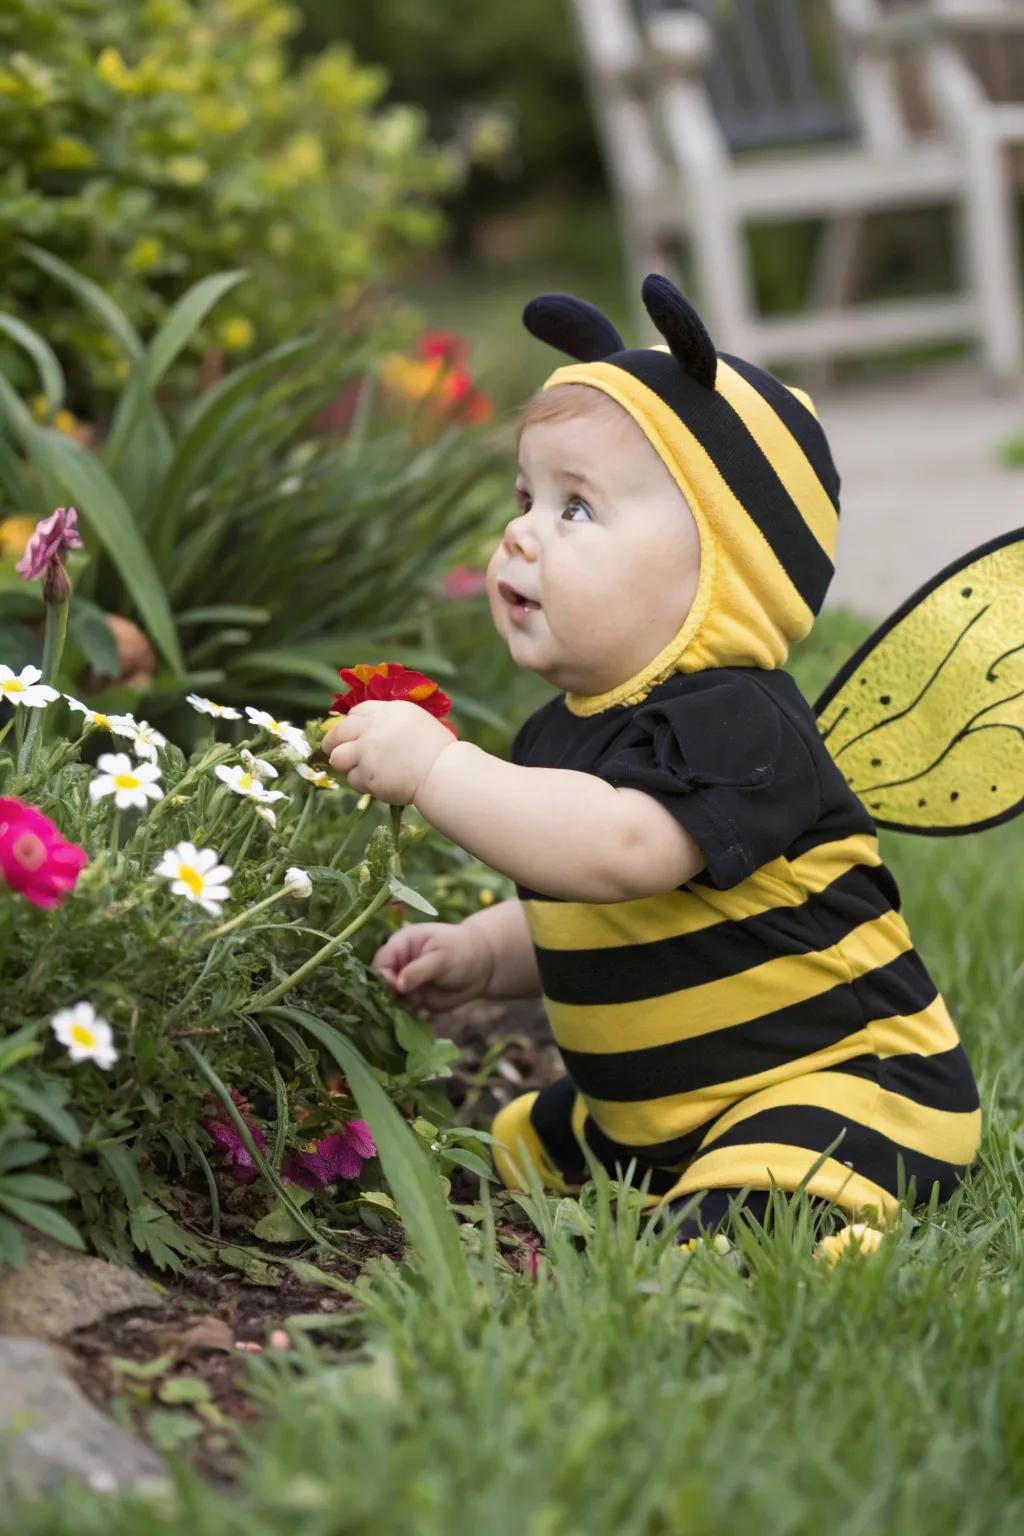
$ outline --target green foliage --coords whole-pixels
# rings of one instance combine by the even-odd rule
[[[31,803],[91,856],[70,894],[54,909],[42,909],[0,885],[0,1260],[18,1264],[24,1252],[14,1218],[67,1243],[126,1262],[138,1251],[162,1269],[179,1270],[212,1254],[223,1204],[243,1195],[202,1123],[214,1119],[234,1126],[261,1176],[256,1198],[273,1192],[306,1241],[337,1247],[323,1216],[347,1209],[358,1220],[361,1199],[380,1183],[373,1161],[343,1194],[312,1198],[281,1176],[285,1159],[343,1125],[357,1111],[349,1093],[329,1091],[320,1064],[345,1053],[346,1070],[380,1096],[389,1095],[413,1112],[439,1113],[444,1100],[429,1083],[449,1070],[452,1046],[403,1013],[367,962],[383,936],[378,918],[412,828],[401,830],[399,848],[348,793],[315,789],[295,771],[295,759],[276,738],[257,732],[247,744],[279,770],[273,827],[213,773],[238,752],[213,740],[187,758],[171,743],[157,752],[164,796],[142,813],[88,795],[94,771],[79,758],[87,738],[107,734],[86,724],[77,740],[60,702],[47,706],[45,724],[52,732],[58,712],[69,735],[43,742],[37,765],[18,768],[26,707],[0,747],[0,794]],[[164,851],[184,842],[214,850],[232,873],[223,917],[188,902],[155,870]],[[56,1013],[83,1000],[109,1025],[117,1058],[105,1067],[90,1059],[74,1061],[49,1026]],[[390,854],[363,887],[356,877],[369,840],[384,834]],[[309,871],[315,889],[308,903],[287,893],[282,874],[292,864]],[[195,1196],[205,1189],[211,1199],[209,1228],[195,1225]],[[264,1132],[266,1152],[253,1140],[250,1121]],[[237,1091],[252,1105],[243,1117],[233,1096]]]
[[[223,297],[247,286],[240,272],[202,279],[179,299],[147,345],[109,295],[80,272],[35,249],[29,254],[131,351],[132,364],[104,442],[91,449],[52,424],[65,392],[61,367],[41,332],[12,321],[10,332],[51,399],[51,415],[40,422],[0,374],[0,513],[45,515],[59,502],[78,506],[87,550],[67,562],[77,592],[64,683],[71,689],[89,670],[112,673],[103,611],[137,619],[163,661],[144,702],[147,714],[182,734],[194,729],[195,718],[180,700],[186,688],[217,692],[222,702],[241,706],[258,692],[269,710],[327,710],[340,666],[395,655],[443,680],[455,667],[430,641],[429,618],[444,603],[441,580],[467,533],[495,521],[494,447],[478,430],[453,423],[425,433],[420,417],[398,419],[376,376],[381,340],[340,347],[316,332],[283,344],[226,376],[185,410],[167,409],[159,392],[167,371]],[[25,618],[41,619],[41,605],[7,567],[0,566],[0,647],[8,664],[39,659],[25,643]],[[342,436],[316,429],[317,413],[347,390],[355,412]],[[141,707],[138,686],[105,688],[90,697],[104,711]],[[474,710],[473,688],[460,706]]]
[[[362,67],[342,44],[292,67],[285,45],[300,14],[279,0],[115,0],[11,0],[0,19],[0,261],[7,307],[28,322],[47,311],[51,343],[83,364],[74,379],[74,400],[86,410],[127,375],[133,357],[126,341],[68,303],[66,294],[20,254],[19,242],[26,238],[73,262],[107,290],[135,326],[158,324],[181,287],[229,266],[244,264],[255,277],[225,315],[199,329],[189,343],[192,363],[210,346],[241,353],[285,339],[331,310],[350,314],[368,285],[441,236],[445,224],[436,202],[458,179],[458,158],[426,141],[423,110],[398,103],[382,104],[388,77],[379,67]]]

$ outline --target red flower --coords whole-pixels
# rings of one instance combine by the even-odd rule
[[[397,663],[384,662],[377,665],[359,664],[353,668],[339,668],[339,676],[351,687],[348,694],[335,694],[329,714],[346,714],[358,704],[367,700],[403,700],[418,704],[457,735],[453,726],[443,718],[451,708],[451,700],[440,688],[438,684],[421,673],[407,668]]]
[[[467,355],[467,346],[465,340],[456,334],[431,329],[423,334],[416,346],[416,354],[425,359],[437,359],[454,367],[461,366]]]
[[[20,892],[32,904],[45,908],[57,907],[73,887],[88,858],[84,849],[65,840],[56,825],[34,807],[12,797],[0,797],[0,876],[11,889]]]
[[[222,1107],[218,1116],[200,1121],[202,1127],[218,1147],[225,1153],[224,1164],[225,1168],[233,1168],[236,1180],[240,1182],[249,1182],[256,1176],[258,1169],[237,1128],[226,1116]],[[257,1125],[248,1117],[249,1103],[236,1089],[231,1088],[231,1096],[258,1149],[265,1154],[267,1144],[264,1135]],[[206,1098],[213,1101],[213,1096],[207,1093]]]
[[[281,1166],[281,1177],[312,1190],[327,1186],[339,1179],[354,1179],[359,1175],[364,1161],[376,1154],[376,1148],[368,1126],[364,1120],[355,1120],[342,1127],[341,1132],[329,1135],[315,1144],[311,1150],[297,1153]]]

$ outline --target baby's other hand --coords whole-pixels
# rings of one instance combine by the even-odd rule
[[[414,922],[406,925],[391,936],[377,951],[371,964],[388,981],[410,1013],[424,1017],[433,1012],[445,1012],[484,995],[490,978],[492,962],[489,948],[474,930],[466,925],[437,922]]]

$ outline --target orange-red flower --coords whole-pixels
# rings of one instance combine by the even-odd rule
[[[352,668],[339,668],[339,675],[351,690],[345,694],[335,693],[329,714],[346,714],[358,704],[368,700],[403,700],[418,704],[437,719],[456,735],[454,727],[443,717],[451,710],[451,699],[442,691],[437,683],[423,674],[396,663],[383,662],[377,665],[359,664]]]

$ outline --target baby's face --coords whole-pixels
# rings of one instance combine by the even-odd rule
[[[662,461],[624,409],[527,425],[520,440],[516,496],[518,509],[487,566],[487,589],[493,619],[517,664],[535,671],[560,690],[589,695],[605,692],[636,674],[668,644],[681,626],[696,595],[700,565],[699,532],[685,499]],[[539,607],[524,610],[508,601],[507,589],[537,600]]]

